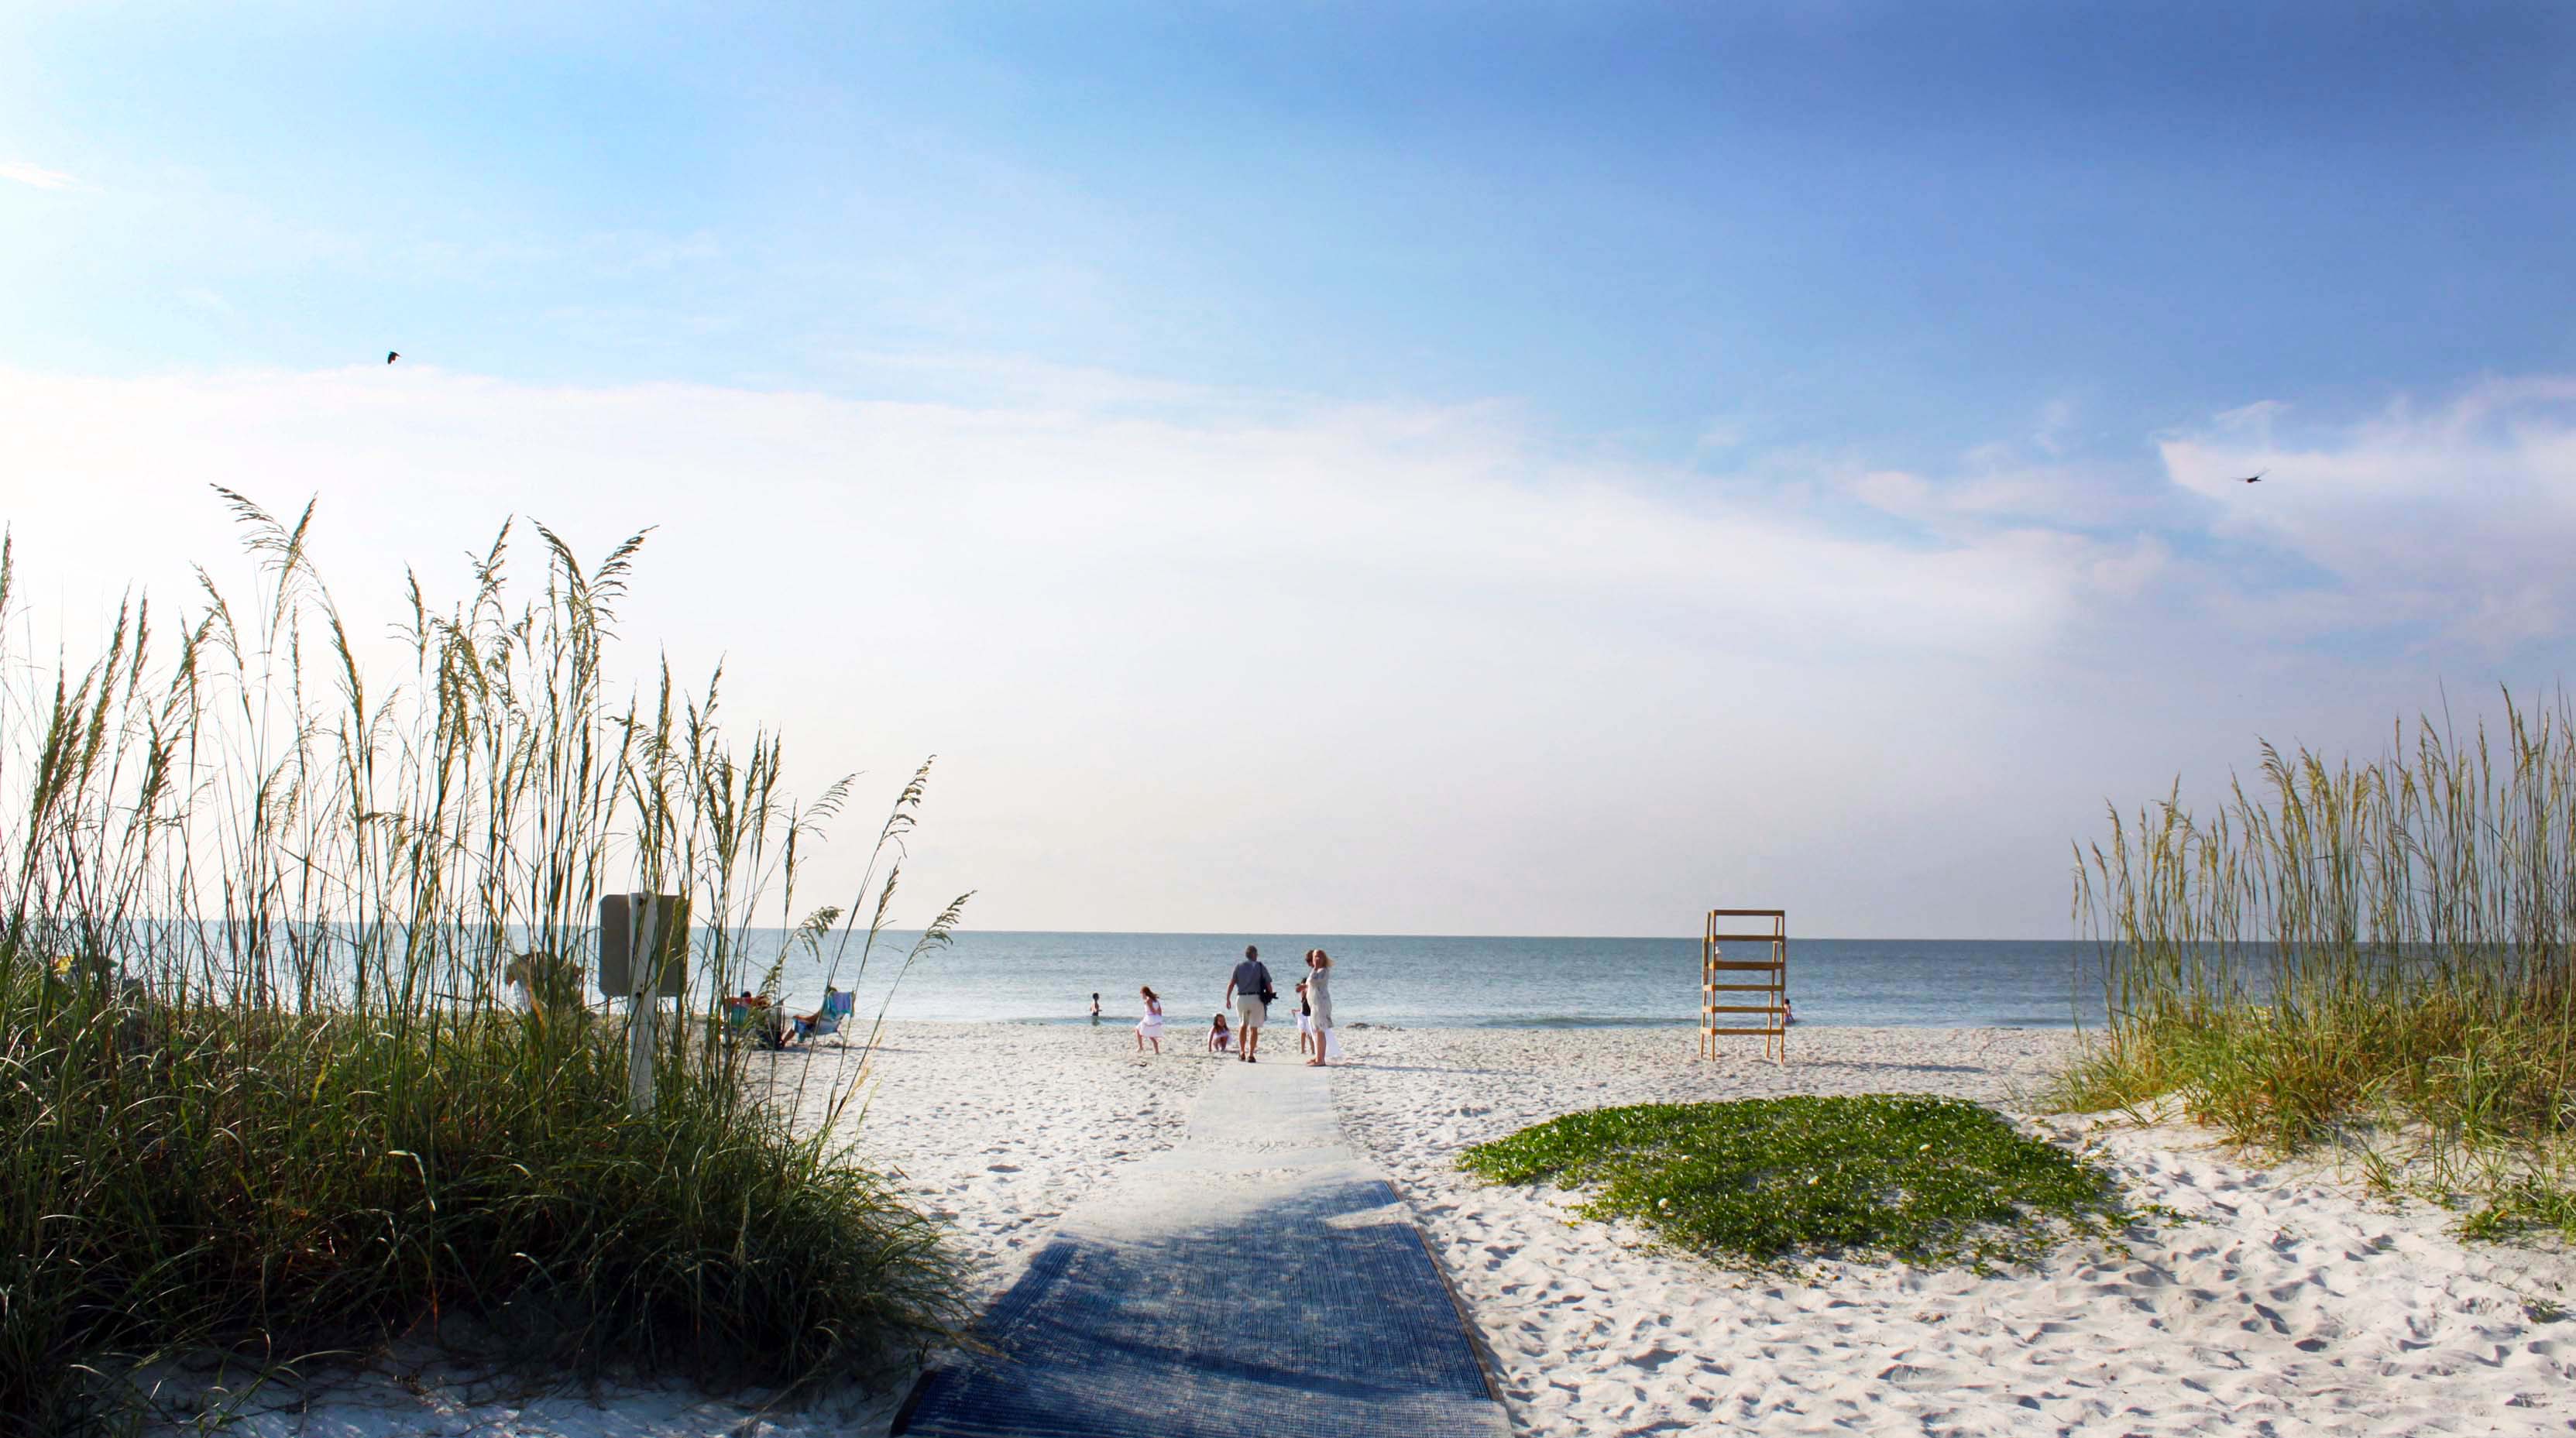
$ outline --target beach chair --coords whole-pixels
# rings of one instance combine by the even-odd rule
[[[762,1047],[774,1049],[785,1047],[788,1033],[788,1026],[781,1022],[774,1008],[749,1006],[729,999],[725,1004],[728,1032],[737,1037],[746,1037]]]
[[[827,995],[818,1013],[810,1020],[799,1018],[795,1020],[796,1037],[801,1040],[809,1040],[838,1033],[843,1021],[853,1013],[855,1001],[854,992],[837,991]]]

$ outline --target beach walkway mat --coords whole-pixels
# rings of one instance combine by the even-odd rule
[[[1293,1053],[1261,1064],[1228,1063],[1197,1101],[1181,1145],[1132,1167],[1104,1193],[1069,1212],[1048,1244],[977,1325],[977,1336],[998,1351],[928,1374],[894,1432],[918,1438],[1263,1438],[1504,1438],[1510,1428],[1444,1277],[1391,1185],[1348,1146],[1330,1107],[1329,1071],[1305,1068]]]

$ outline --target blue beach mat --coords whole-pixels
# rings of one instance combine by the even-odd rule
[[[978,1324],[977,1335],[999,1353],[928,1375],[895,1432],[923,1438],[1199,1438],[1292,1434],[1305,1438],[1502,1438],[1509,1428],[1438,1268],[1389,1184],[1336,1147],[1211,1156],[1195,1163],[1188,1143],[1172,1162],[1124,1177],[1113,1201],[1116,1222],[1084,1225],[1076,1214]],[[1201,1097],[1201,1112],[1247,1089],[1281,1091],[1281,1083],[1246,1075]]]

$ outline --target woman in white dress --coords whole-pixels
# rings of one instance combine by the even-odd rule
[[[1159,1054],[1163,1020],[1163,1013],[1159,998],[1149,986],[1140,986],[1140,993],[1145,1005],[1145,1014],[1137,1026],[1137,1047],[1141,1053],[1150,1041],[1154,1053]]]
[[[1324,950],[1316,949],[1308,957],[1310,973],[1305,985],[1308,1003],[1312,1010],[1311,1018],[1314,1038],[1314,1055],[1308,1062],[1308,1066],[1326,1066],[1331,1041],[1332,1003],[1328,980],[1332,962]]]

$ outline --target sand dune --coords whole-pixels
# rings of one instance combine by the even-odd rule
[[[1334,1096],[1346,1131],[1396,1177],[1491,1349],[1518,1428],[1538,1435],[1714,1432],[1757,1425],[1763,1433],[2566,1433],[2576,1429],[2576,1323],[2542,1322],[2532,1304],[2570,1301],[2576,1267],[2555,1254],[2460,1243],[2437,1211],[2366,1203],[2319,1173],[2243,1163],[2187,1130],[2039,1121],[2066,1141],[2092,1144],[2145,1203],[2175,1214],[2127,1252],[2066,1250],[2035,1269],[1982,1278],[1961,1272],[1827,1264],[1802,1281],[1744,1275],[1644,1244],[1638,1234],[1569,1218],[1563,1194],[1482,1185],[1454,1171],[1458,1149],[1572,1109],[1655,1099],[1911,1090],[2015,1104],[2042,1081],[2065,1038],[2026,1030],[1799,1029],[1786,1070],[1741,1057],[1698,1065],[1688,1030],[1353,1030]],[[1194,1093],[1217,1070],[1184,1033],[1160,1060],[1137,1058],[1125,1028],[913,1024],[894,1028],[858,1144],[949,1221],[981,1298],[1008,1284],[1063,1212],[1125,1165],[1173,1145]],[[270,1409],[235,1431],[362,1438],[391,1434],[680,1437],[884,1432],[891,1404],[850,1394],[795,1413],[660,1386],[510,1399],[433,1369],[351,1381],[300,1412]],[[829,1049],[774,1061],[781,1093],[812,1120],[844,1055]]]

